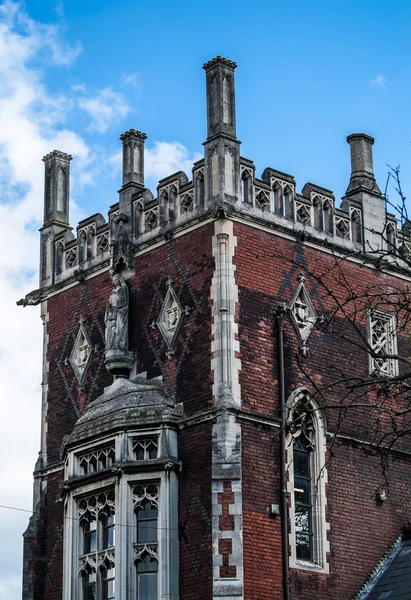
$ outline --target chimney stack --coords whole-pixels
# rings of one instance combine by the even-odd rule
[[[347,137],[347,141],[350,145],[351,163],[351,173],[350,182],[346,192],[347,196],[363,189],[375,194],[382,195],[374,178],[373,160],[372,147],[374,143],[374,138],[364,133],[353,133]]]

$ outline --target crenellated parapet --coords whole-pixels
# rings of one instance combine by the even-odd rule
[[[294,176],[270,167],[266,168],[259,179],[253,161],[239,155],[240,142],[236,137],[234,72],[236,64],[219,56],[205,64],[207,95],[207,138],[204,144],[204,157],[193,165],[191,180],[182,170],[159,180],[155,196],[144,184],[144,145],[147,135],[133,128],[119,136],[123,146],[122,179],[118,202],[111,207],[107,220],[99,213],[78,223],[76,237],[69,224],[69,181],[71,156],[56,150],[44,157],[45,173],[44,225],[41,230],[41,248],[40,287],[44,289],[74,277],[80,278],[103,267],[116,271],[133,268],[133,257],[142,247],[172,238],[176,233],[199,222],[225,214],[286,233],[299,239],[308,239],[313,243],[332,245],[338,250],[373,255],[388,251],[390,261],[399,263],[396,248],[405,256],[411,255],[411,226],[400,232],[395,217],[386,211],[386,202],[375,180],[372,154],[373,138],[363,133],[351,134],[347,139],[350,146],[351,174],[346,193],[338,207],[333,191],[313,183],[306,183],[298,193]]]

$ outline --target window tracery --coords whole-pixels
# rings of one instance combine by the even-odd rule
[[[136,516],[136,542],[134,546],[134,561],[136,566],[137,578],[137,598],[140,600],[157,600],[158,578],[158,535],[157,531],[159,492],[159,486],[155,483],[137,485],[132,487],[133,499],[133,506]]]
[[[370,356],[370,373],[376,372],[388,376],[394,376],[398,374],[398,361],[392,356],[397,354],[396,324],[394,315],[377,310],[371,310],[368,315],[369,335],[369,342],[372,352]]]
[[[287,487],[291,499],[290,512],[291,531],[290,536],[290,546],[291,550],[290,567],[328,572],[328,565],[326,555],[329,550],[329,544],[327,538],[328,523],[326,522],[325,507],[326,503],[325,486],[327,475],[325,465],[325,456],[326,444],[324,419],[321,411],[307,390],[301,389],[293,393],[287,404],[289,412],[288,425],[288,451],[287,449],[289,479]]]
[[[109,600],[114,598],[115,574],[115,497],[114,490],[110,489],[81,498],[78,502],[78,517],[81,533],[79,556],[79,573],[82,579],[83,600]]]
[[[156,459],[158,456],[158,436],[152,436],[145,438],[137,438],[133,440],[133,450],[137,461],[144,460]]]
[[[83,474],[89,474],[106,468],[111,466],[115,459],[115,451],[114,444],[110,445],[79,456],[79,465]]]

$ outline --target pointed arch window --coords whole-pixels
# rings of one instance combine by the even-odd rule
[[[291,501],[290,510],[290,520],[291,524],[290,539],[291,554],[290,559],[290,567],[328,572],[327,553],[329,549],[329,543],[327,537],[329,526],[326,521],[325,508],[326,504],[325,485],[327,477],[325,462],[326,445],[325,428],[325,423],[322,411],[306,389],[300,389],[293,393],[288,402],[288,444],[287,453],[289,480],[288,489]]]
[[[136,566],[137,586],[137,600],[157,600],[158,580],[158,516],[159,486],[155,483],[149,483],[147,484],[140,484],[133,487],[133,504],[136,517],[136,542],[134,548],[134,561]]]

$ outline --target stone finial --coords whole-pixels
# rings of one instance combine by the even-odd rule
[[[144,143],[147,136],[145,133],[134,129],[131,129],[123,134],[119,137],[123,144],[123,157],[122,180],[123,187],[129,184],[136,184],[139,186],[144,187]]]

